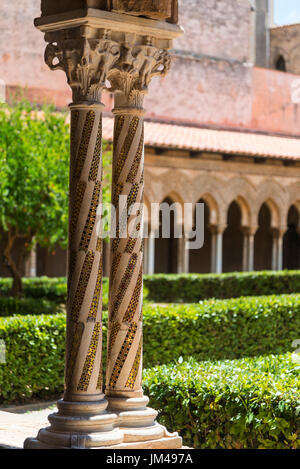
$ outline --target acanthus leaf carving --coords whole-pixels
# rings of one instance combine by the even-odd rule
[[[120,57],[113,68],[112,67],[107,77],[112,87],[107,90],[115,93],[118,106],[138,107],[142,108],[143,97],[147,93],[150,82],[154,76],[165,76],[169,71],[171,60],[169,52],[167,50],[156,47],[151,44],[151,39],[148,37],[147,44],[143,45],[125,42],[121,46]]]
[[[73,102],[80,102],[84,101],[91,102],[101,102],[102,91],[106,86],[107,77],[110,70],[118,60],[120,56],[120,45],[108,37],[104,37],[99,39],[81,37],[82,38],[61,38],[55,43],[48,44],[45,51],[45,61],[51,70],[63,70],[66,74],[68,83],[72,89],[73,95]]]

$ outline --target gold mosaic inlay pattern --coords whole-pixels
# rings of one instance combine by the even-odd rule
[[[117,322],[113,322],[111,328],[109,337],[108,352],[108,356],[110,356],[112,349],[116,340],[116,338],[118,334],[121,327],[121,325]]]
[[[74,298],[71,309],[70,315],[73,321],[77,321],[79,316],[82,305],[86,290],[90,277],[94,260],[94,252],[89,251],[85,257],[84,263],[81,271],[79,280]]]
[[[109,389],[114,389],[117,383],[118,379],[127,357],[136,334],[137,330],[137,323],[133,322],[130,326],[127,333],[124,341],[115,363],[110,379],[109,384]]]
[[[92,302],[88,316],[88,321],[96,320],[96,318],[99,306],[100,298],[102,283],[102,271],[103,273],[102,266],[102,256],[100,256],[98,271],[95,289],[94,290],[93,298]]]
[[[118,204],[119,200],[119,198],[123,190],[124,186],[124,184],[122,183],[117,183],[115,187],[113,196],[112,201],[113,206],[116,208]]]
[[[127,388],[133,389],[135,384],[140,365],[142,353],[142,339],[141,337],[140,341],[135,359],[125,386]]]
[[[143,153],[144,141],[144,131],[143,129],[142,133],[137,152],[135,156],[134,160],[129,173],[127,177],[127,182],[129,182],[133,183],[137,175],[138,171],[141,161]]]
[[[103,374],[103,363],[101,359],[101,361],[99,371],[98,379],[97,381],[97,385],[96,389],[101,391],[102,390]]]
[[[127,322],[128,323],[132,321],[136,311],[141,295],[142,286],[143,278],[143,270],[141,265],[136,285],[131,298],[130,302],[123,318],[123,322]]]
[[[82,235],[80,243],[79,250],[88,251],[89,244],[93,231],[96,220],[97,210],[99,203],[101,187],[101,182],[96,182],[93,192],[91,204],[89,212],[84,229]]]
[[[127,289],[131,280],[134,270],[136,266],[138,255],[135,253],[131,255],[131,256],[128,264],[119,286],[115,301],[112,310],[111,314],[111,318],[113,319],[117,313],[124,297]]]
[[[89,174],[89,181],[96,181],[97,179],[101,157],[102,136],[102,123],[100,118],[100,121],[97,136],[96,143],[93,156],[92,162]]]
[[[114,139],[114,146],[116,147],[122,130],[124,125],[125,120],[125,116],[123,115],[118,115],[115,120]]]
[[[82,133],[82,136],[77,156],[76,161],[76,165],[74,173],[74,178],[80,178],[81,172],[82,172],[89,145],[92,132],[95,120],[95,111],[88,111],[85,121]]]
[[[68,294],[71,285],[73,276],[75,269],[77,258],[77,252],[75,251],[69,251],[69,258],[68,277]]]
[[[69,356],[67,361],[66,374],[66,378],[65,380],[67,389],[69,387],[73,376],[75,364],[78,354],[81,343],[82,338],[84,329],[84,324],[80,322],[75,325],[75,329],[71,342],[71,347]]]
[[[102,252],[103,242],[102,238],[100,237],[98,237],[96,247],[96,251],[101,253]]]
[[[120,152],[119,158],[116,165],[114,172],[113,180],[117,182],[124,166],[133,141],[136,134],[139,123],[139,117],[134,116],[136,117],[133,117],[130,123],[129,129],[125,139],[124,143]]]
[[[81,377],[78,385],[77,390],[80,391],[87,392],[93,370],[99,339],[100,334],[101,330],[101,323],[97,322],[94,327],[92,336],[91,340],[86,359],[84,365]]]
[[[111,284],[112,284],[121,258],[121,253],[118,253],[113,256],[113,260],[111,266],[110,278]]]
[[[75,110],[74,109],[71,113],[71,131],[70,140],[71,152],[72,156],[75,150],[75,139],[77,128],[79,117],[79,111]]]
[[[79,216],[87,184],[80,180],[77,186],[74,204],[72,209],[72,213],[70,225],[70,238],[72,239],[76,230],[77,225]]]

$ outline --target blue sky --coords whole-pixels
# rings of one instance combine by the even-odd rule
[[[284,24],[291,23],[300,22],[300,0],[274,0],[274,24]]]

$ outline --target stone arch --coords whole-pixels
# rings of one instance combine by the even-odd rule
[[[209,220],[209,224],[214,225],[218,225],[220,220],[220,209],[218,204],[214,196],[213,196],[209,193],[205,192],[204,194],[200,196],[199,200],[203,199],[207,205],[209,209],[209,213],[210,217]]]
[[[271,224],[272,228],[281,229],[281,225],[284,224],[285,219],[287,211],[288,201],[288,193],[278,182],[271,180],[261,182],[254,204],[253,202],[253,216],[255,217],[255,221],[257,222],[261,206],[265,203],[267,204],[271,212]]]
[[[280,228],[282,219],[279,207],[274,201],[272,198],[269,198],[264,201],[264,202],[268,207],[270,211],[271,217],[271,227],[274,228]]]
[[[255,199],[255,186],[251,183],[245,178],[235,177],[228,181],[228,187],[226,190],[226,206],[227,210],[233,201],[237,202],[240,208],[242,217],[241,224],[246,227],[252,226],[255,222],[252,211],[249,206],[253,206]]]
[[[182,204],[185,202],[191,202],[193,199],[193,195],[191,189],[192,181],[188,174],[184,171],[174,170],[160,170],[159,173],[154,169],[145,167],[145,178],[146,182],[145,187],[145,192],[149,199],[150,203],[159,203],[171,194],[174,199],[174,202],[178,202]],[[151,184],[147,184],[147,181],[151,181]],[[180,193],[177,192],[180,188]]]
[[[226,210],[226,202],[224,196],[226,189],[226,182],[217,177],[213,177],[208,174],[203,174],[203,175],[195,177],[192,183],[192,191],[193,195],[192,198],[193,203],[197,203],[202,197],[208,204],[210,209],[211,209],[212,221],[213,224],[222,224],[223,222],[222,217],[224,217],[224,210]]]

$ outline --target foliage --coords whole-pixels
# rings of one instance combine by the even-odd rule
[[[300,448],[299,424],[300,420],[300,387],[299,376],[300,366],[293,362],[290,354],[278,356],[269,356],[227,361],[197,363],[193,358],[184,363],[166,365],[144,371],[144,380],[143,385],[145,393],[151,397],[150,405],[159,411],[159,421],[170,430],[177,431],[183,436],[184,444],[196,448],[210,448],[243,449],[241,448],[291,449]]]
[[[231,359],[270,353],[283,353],[291,350],[292,341],[299,338],[300,322],[300,295],[281,295],[283,296],[248,297],[226,300],[207,300],[197,304],[191,304],[177,305],[173,304],[163,305],[144,305],[144,320],[143,324],[145,353],[144,358],[145,366],[149,367],[158,364],[167,363],[181,356],[185,358],[193,356],[199,360],[227,358]]]
[[[50,278],[43,276],[45,277],[27,278],[23,278],[23,293],[26,298],[42,299],[51,301],[59,304],[66,303],[67,297],[67,283],[65,277]],[[9,296],[12,282],[10,278],[0,278],[0,297]],[[108,304],[108,278],[103,278],[103,308],[107,310]],[[48,313],[44,311],[40,308],[41,313]]]
[[[165,307],[147,305],[144,309],[144,365],[148,367],[171,362],[181,356],[185,359],[192,355],[198,360],[233,358],[240,358],[259,354],[282,353],[292,350],[292,341],[299,338],[300,320],[300,295],[287,295],[282,297],[242,298],[237,300],[209,301],[199,305],[170,305]],[[8,353],[7,365],[0,365],[0,400],[5,401],[28,397],[34,394],[45,395],[47,390],[52,393],[59,388],[63,374],[63,361],[65,346],[65,314],[59,314],[50,316],[15,316],[11,318],[0,319],[0,339],[6,340]],[[107,314],[104,314],[103,336],[104,365],[105,361],[107,323]],[[41,370],[46,370],[47,378],[41,379]]]
[[[26,245],[28,254],[34,240],[42,246],[52,246],[58,244],[66,248],[67,240],[68,193],[69,141],[69,126],[66,122],[66,115],[55,113],[51,107],[43,107],[41,112],[25,100],[10,106],[6,104],[1,105],[0,110],[0,220],[4,233],[6,244],[4,255],[14,278],[13,294],[19,295],[22,289],[21,278],[21,266],[17,264],[12,253],[14,248],[15,241],[21,239]]]
[[[144,301],[149,302],[179,302],[192,303],[211,298],[221,299],[234,298],[242,296],[252,296],[291,293],[300,293],[300,271],[263,271],[257,272],[222,274],[175,274],[157,274],[144,276]],[[24,279],[24,293],[25,297],[46,298],[54,301],[57,296],[58,302],[65,302],[67,292],[66,277],[56,278],[39,277],[37,278]],[[11,280],[4,278],[0,278],[0,295],[9,295]],[[104,304],[107,305],[108,285],[108,279],[104,277]]]
[[[63,306],[55,302],[43,299],[24,298],[8,297],[0,297],[0,317],[8,317],[14,315],[31,315],[50,314],[63,313]]]
[[[10,318],[0,319],[0,338],[4,341],[6,349],[6,363],[0,365],[0,384],[1,402],[22,401],[32,396],[43,398],[55,393],[61,393],[63,389],[63,380],[65,337],[65,315],[60,314],[52,316],[15,316]]]
[[[158,302],[186,302],[191,303],[210,298],[216,298],[221,299],[238,297],[290,293],[300,293],[300,271],[289,271],[267,271],[221,274],[162,274],[149,276],[145,276],[145,282],[148,292],[148,300]]]

